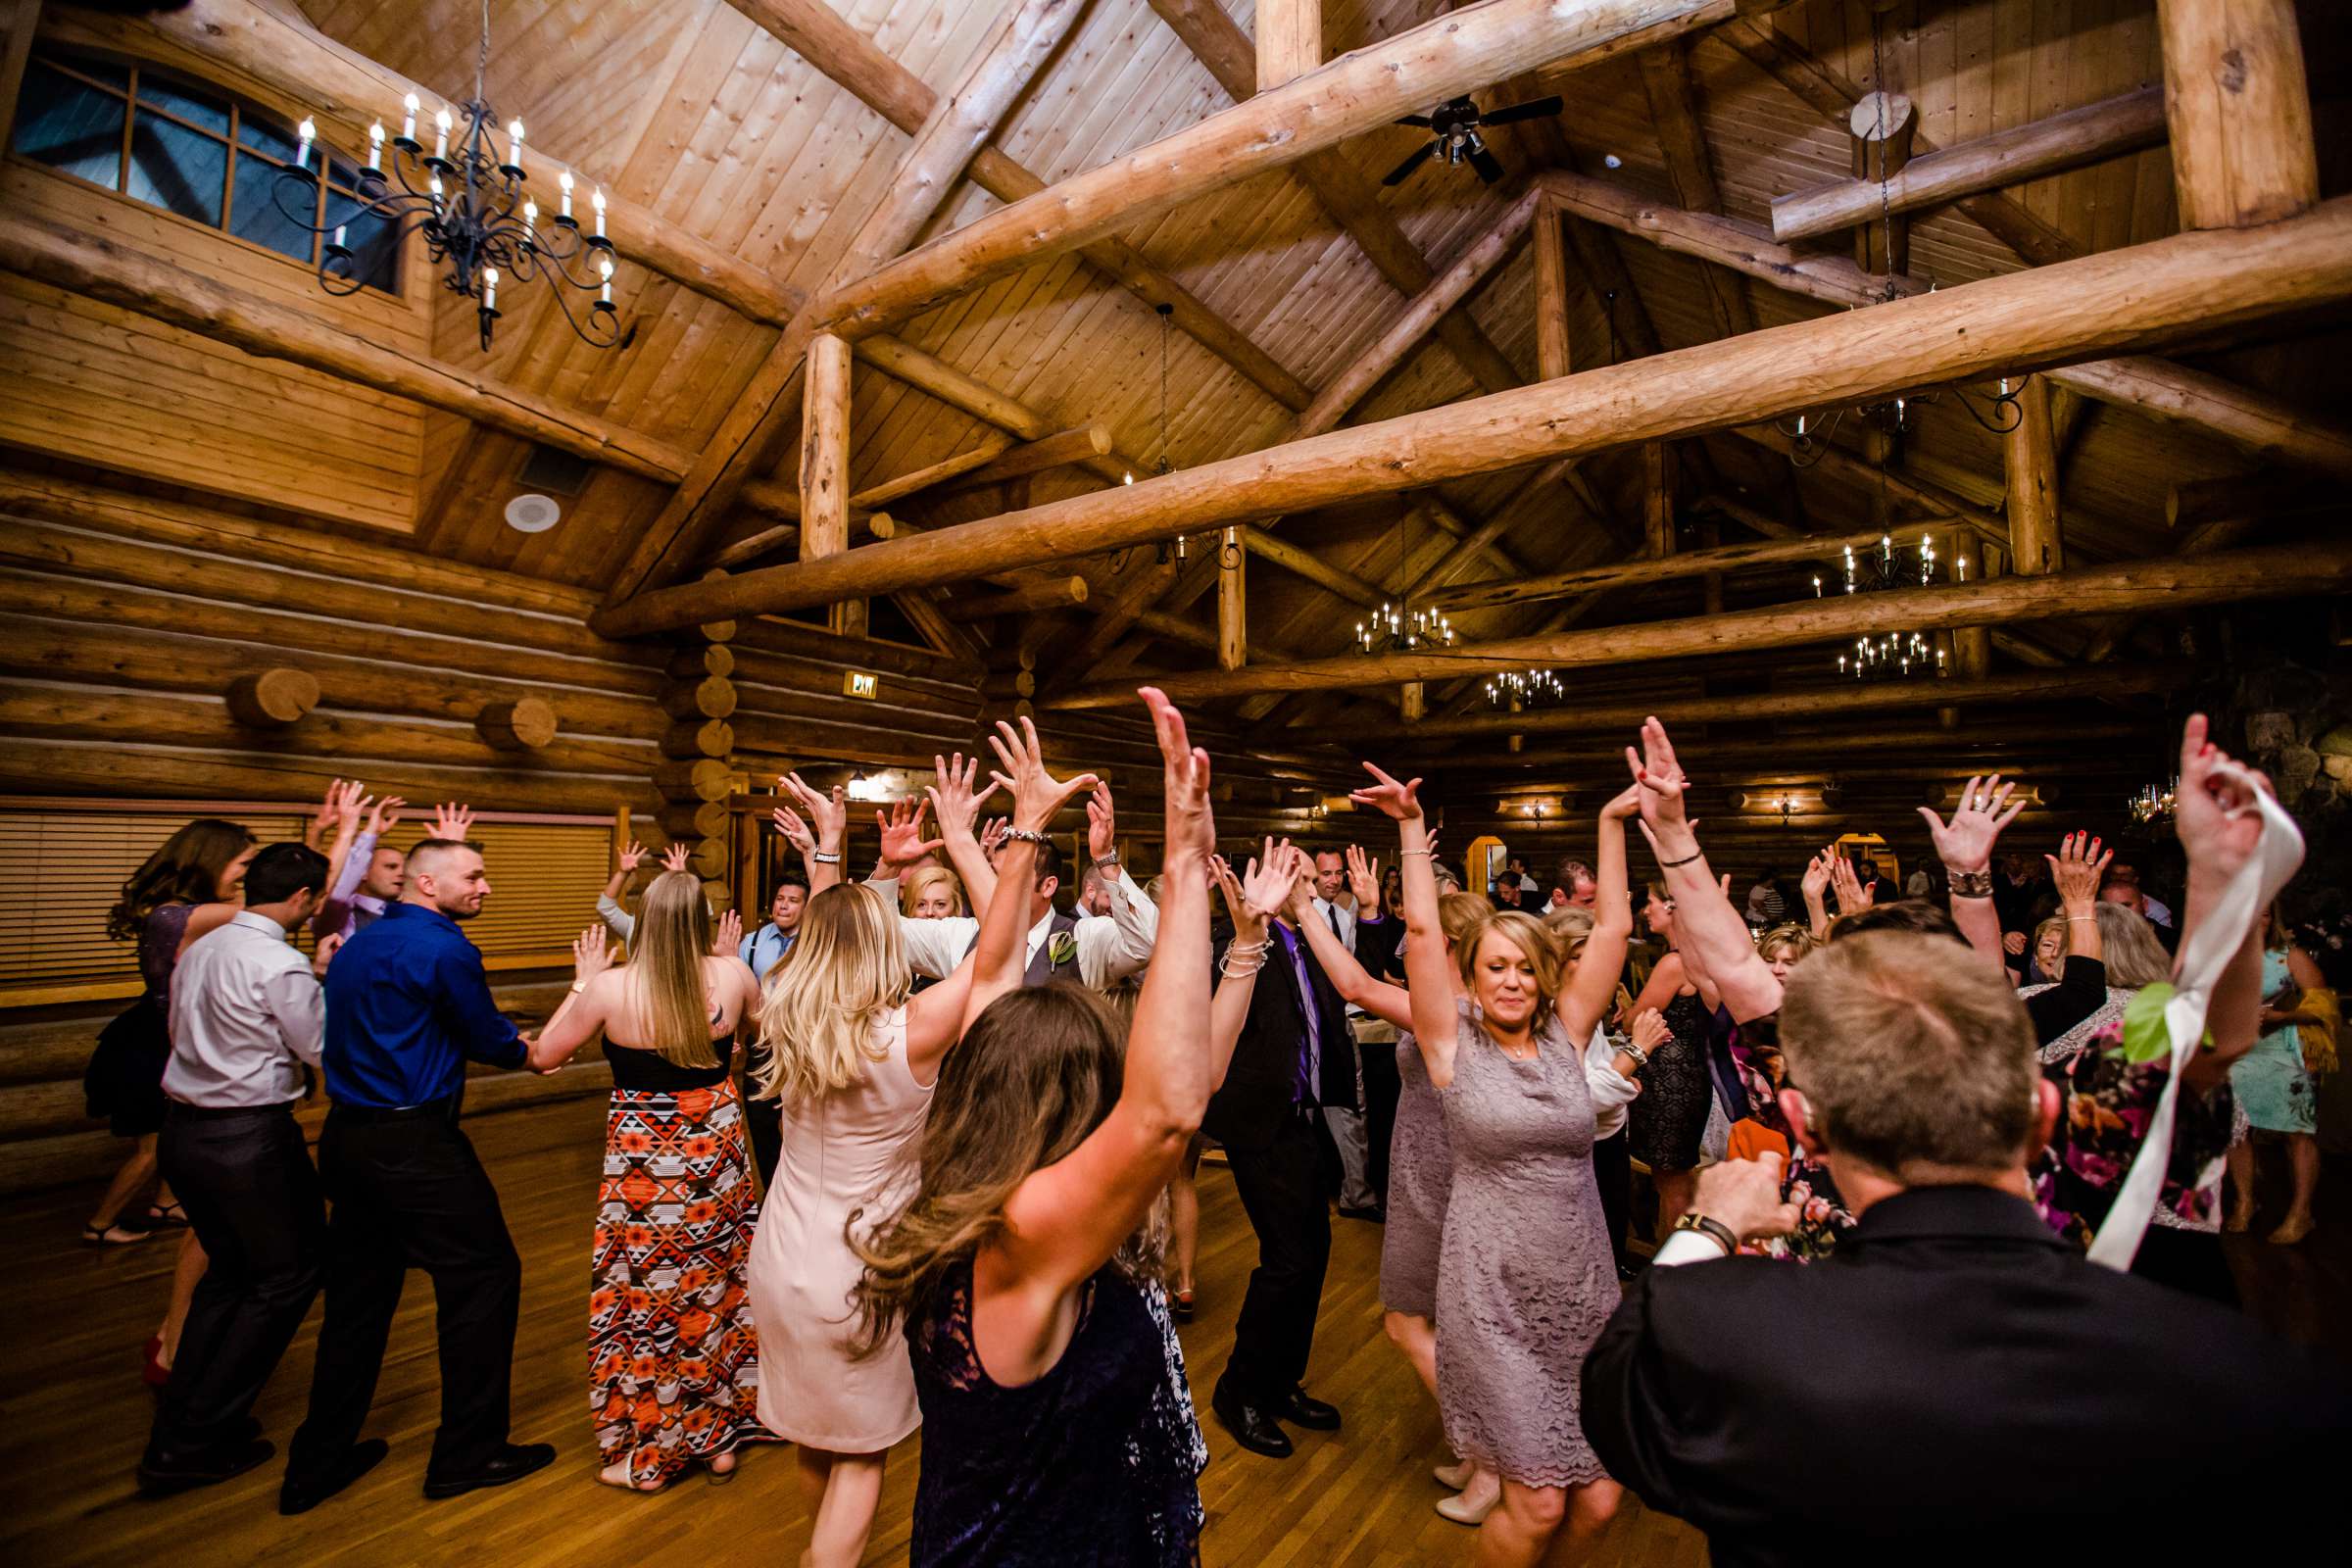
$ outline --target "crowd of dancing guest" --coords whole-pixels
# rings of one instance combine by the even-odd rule
[[[1176,1332],[1193,1301],[1191,1177],[1204,1138],[1220,1145],[1257,1248],[1210,1411],[1240,1448],[1279,1460],[1346,1413],[1308,1392],[1334,1212],[1379,1222],[1386,1331],[1434,1400],[1449,1452],[1428,1456],[1483,1565],[1575,1559],[1610,1522],[1624,1487],[1702,1527],[1724,1561],[1857,1556],[1933,1518],[1954,1541],[2141,1542],[2185,1466],[2226,1485],[2307,1477],[2352,1423],[2341,1376],[2238,1317],[2222,1242],[2225,1171],[2251,1212],[2250,1129],[2289,1135],[2293,1200],[2273,1240],[2291,1245],[2313,1225],[2312,1064],[2335,1015],[2325,973],[2272,910],[2302,850],[2261,780],[2186,727],[2178,830],[2187,877],[2177,917],[2089,834],[2031,857],[2003,843],[2023,807],[2003,780],[1970,780],[1949,815],[1924,812],[1942,897],[1899,897],[1888,869],[1833,845],[1798,883],[1806,920],[1769,872],[1736,905],[1683,808],[1688,775],[1662,723],[1645,723],[1586,858],[1561,858],[1544,885],[1506,859],[1483,898],[1441,865],[1418,785],[1370,763],[1354,804],[1396,843],[1217,855],[1208,761],[1163,697],[1145,690],[1162,762],[1162,858],[1149,893],[1125,869],[1108,784],[1054,776],[1027,720],[988,738],[997,766],[942,758],[924,799],[883,807],[872,874],[847,881],[848,802],[789,777],[773,822],[800,861],[774,878],[749,934],[673,854],[628,908],[646,852],[629,844],[575,946],[571,987],[535,1035],[500,1012],[465,925],[492,894],[466,809],[447,806],[406,849],[388,843],[405,805],[338,782],[305,842],[262,846],[231,822],[190,823],[129,879],[109,929],[137,945],[145,994],[105,1032],[90,1093],[134,1149],[83,1232],[94,1246],[131,1246],[183,1214],[190,1228],[155,1360],[165,1383],[138,1480],[156,1495],[228,1479],[272,1456],[250,1412],[313,1304],[325,1298],[309,1400],[278,1493],[284,1513],[318,1507],[385,1457],[367,1417],[406,1270],[433,1276],[443,1391],[423,1490],[437,1499],[522,1479],[556,1457],[508,1432],[520,1263],[460,1116],[467,1063],[553,1073],[599,1038],[612,1077],[600,1186],[578,1199],[590,1244],[588,1403],[599,1480],[633,1492],[736,1476],[757,1445],[790,1443],[811,1523],[803,1562],[827,1568],[866,1557],[890,1449],[923,1431],[910,1551],[918,1564],[1197,1561],[1204,1446]],[[1654,1258],[1637,1272],[1626,1173],[1639,1160],[1658,1197]],[[1639,962],[1627,824],[1638,823],[1657,868],[1641,910],[1652,956]],[[292,1112],[317,1073],[329,1105],[315,1166]],[[1053,826],[1082,803],[1084,864],[1072,888]],[[2072,1509],[2101,1495],[2096,1535]]]

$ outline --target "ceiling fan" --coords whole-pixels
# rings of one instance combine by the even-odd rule
[[[1441,104],[1426,115],[1403,117],[1398,123],[1432,130],[1432,139],[1415,150],[1383,179],[1384,186],[1399,185],[1433,155],[1441,155],[1449,166],[1468,162],[1485,183],[1494,183],[1504,178],[1504,170],[1480,136],[1478,128],[1537,119],[1557,114],[1564,108],[1562,98],[1550,96],[1484,113],[1469,96],[1460,96]]]

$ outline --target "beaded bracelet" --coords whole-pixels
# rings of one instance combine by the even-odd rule
[[[831,864],[838,864],[842,862],[843,857],[840,853],[830,853],[819,850],[812,850],[808,857],[816,863]]]
[[[1016,840],[1042,846],[1049,842],[1048,836],[1041,831],[1016,827],[1006,827],[1004,837],[1008,840]]]
[[[1992,896],[1993,888],[1989,871],[1961,871],[1952,869],[1947,864],[1946,870],[1952,896],[1975,899],[1987,899]]]

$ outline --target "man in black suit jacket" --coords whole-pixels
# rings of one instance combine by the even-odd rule
[[[1779,1023],[1790,1080],[1782,1102],[1809,1153],[1828,1156],[1859,1226],[1817,1265],[1726,1255],[1731,1238],[1785,1233],[1797,1216],[1781,1199],[1778,1155],[1703,1171],[1695,1204],[1589,1352],[1581,1391],[1584,1429],[1608,1471],[1652,1505],[1705,1529],[1715,1564],[2058,1561],[2071,1552],[2113,1562],[2223,1562],[2202,1553],[2226,1542],[2233,1559],[2257,1539],[2256,1510],[2315,1495],[2319,1477],[2341,1470],[2352,1439],[2352,1390],[2338,1370],[2202,1298],[2094,1264],[2051,1230],[2028,1196],[2027,1156],[2045,1145],[2060,1103],[2038,1073],[2032,1026],[2005,985],[1936,936],[1880,931],[1831,945],[1790,976]]]
[[[1330,1247],[1329,1180],[1338,1159],[1319,1112],[1322,1104],[1354,1104],[1354,1061],[1344,1003],[1286,915],[1269,922],[1267,951],[1229,1068],[1203,1118],[1202,1132],[1224,1146],[1240,1199],[1258,1239],[1259,1252],[1238,1319],[1232,1356],[1212,1395],[1212,1412],[1246,1448],[1284,1458],[1294,1450],[1280,1421],[1317,1430],[1337,1430],[1341,1412],[1302,1392]],[[1230,932],[1217,945],[1221,965]]]

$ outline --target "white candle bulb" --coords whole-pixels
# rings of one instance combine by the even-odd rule
[[[519,167],[520,151],[524,136],[523,122],[518,119],[510,122],[507,127],[510,139],[510,154],[508,162],[512,166]]]
[[[453,123],[452,117],[446,108],[436,114],[437,142],[434,156],[439,159],[446,159],[449,136]]]
[[[334,237],[334,244],[337,249],[346,249],[346,239],[347,225],[338,224]]]
[[[561,205],[560,218],[566,220],[571,219],[571,203],[574,180],[568,170],[560,172]]]
[[[414,93],[404,96],[404,122],[402,134],[404,139],[414,140],[415,136],[416,118],[420,105],[418,97]]]
[[[484,270],[485,289],[483,303],[483,310],[494,310],[496,306],[496,294],[499,275],[497,269],[489,268]]]
[[[601,265],[602,282],[601,303],[610,304],[612,299],[612,281],[613,273],[613,264],[609,256],[602,259]]]
[[[439,175],[435,173],[430,178],[428,188],[431,205],[436,215],[438,215],[442,204],[443,190]]]
[[[526,228],[535,230],[537,219],[537,210],[534,201],[526,200],[524,211],[524,220]]]
[[[384,128],[380,122],[371,123],[369,134],[369,150],[368,168],[372,172],[380,170],[381,147],[385,138]]]
[[[298,136],[297,169],[307,168],[308,155],[316,135],[315,122],[306,117],[298,125]]]
[[[594,214],[594,236],[603,237],[605,230],[606,200],[600,186],[593,194],[592,203]]]

